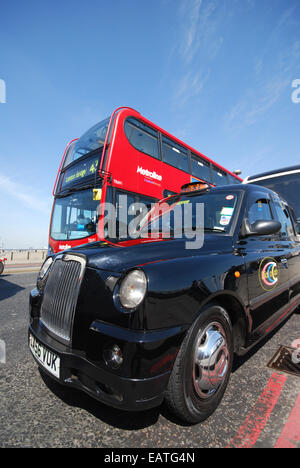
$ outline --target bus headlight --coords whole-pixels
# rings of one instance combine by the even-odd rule
[[[52,257],[49,257],[43,264],[40,270],[38,277],[39,279],[43,279],[46,274],[48,271],[53,261]]]
[[[143,300],[145,296],[147,288],[147,280],[146,276],[144,272],[140,270],[133,270],[127,274],[121,283],[118,294],[119,300],[121,304],[124,308],[131,309],[136,308]]]

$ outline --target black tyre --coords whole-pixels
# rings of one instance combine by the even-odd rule
[[[0,274],[2,274],[4,270],[4,265],[1,261],[0,263]]]
[[[193,424],[203,421],[209,417],[218,406],[224,394],[230,378],[233,358],[233,345],[232,328],[229,316],[223,308],[217,305],[213,305],[201,312],[199,317],[192,326],[184,340],[177,356],[170,378],[165,398],[166,403],[170,411],[178,418],[186,423]]]

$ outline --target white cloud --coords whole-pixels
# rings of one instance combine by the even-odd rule
[[[238,160],[239,167],[243,168],[243,175],[244,177],[260,172],[257,168],[261,168],[263,163],[266,161],[271,161],[274,154],[274,148],[270,145],[263,146],[262,148],[254,145],[253,147],[247,149],[247,151],[244,151],[244,154],[239,156],[239,162]]]
[[[26,186],[23,182],[19,183],[4,174],[0,174],[0,217],[1,221],[0,226],[0,234],[1,242],[7,248],[27,248],[31,247],[38,248],[44,247],[47,243],[52,201],[50,197],[37,192],[35,188]]]
[[[286,37],[290,27],[299,24],[299,20],[297,21],[294,17],[294,12],[298,5],[293,5],[285,10],[280,16],[275,26],[269,36],[264,46],[254,61],[254,70],[257,76],[267,69],[266,65],[269,64],[270,53],[274,53],[274,45],[278,43],[278,54],[275,58],[274,62],[281,72],[288,72],[293,64],[299,60],[299,41],[297,41],[293,44],[291,44],[283,49],[280,46],[286,42]]]
[[[177,78],[173,91],[172,102],[173,106],[177,107],[183,105],[200,94],[207,82],[210,75],[210,65],[215,58],[223,42],[223,39],[218,32],[220,23],[223,19],[221,12],[223,8],[218,2],[211,0],[182,0],[178,12],[180,23],[177,49],[180,60],[179,64],[185,70]]]
[[[190,62],[195,53],[196,48],[195,43],[197,36],[197,30],[200,14],[200,9],[202,4],[202,0],[195,0],[191,1],[187,0],[182,3],[180,9],[180,15],[182,19],[183,29],[183,40],[180,49],[180,51],[184,59],[188,62]]]
[[[6,102],[6,84],[4,80],[0,79],[0,103],[1,103],[5,104]]]
[[[3,201],[3,196],[16,199],[22,203],[26,207],[32,210],[40,212],[45,213],[49,212],[51,208],[51,201],[49,197],[43,198],[39,195],[33,193],[33,190],[22,183],[19,184],[7,176],[0,173],[0,192]]]
[[[201,91],[205,85],[209,78],[210,70],[202,71],[195,73],[192,71],[188,71],[184,77],[180,81],[177,87],[174,97],[174,102],[181,105],[185,104],[189,99],[198,95]]]
[[[255,124],[262,115],[272,107],[273,107],[280,98],[284,90],[290,86],[290,80],[278,77],[268,82],[261,87],[250,89],[246,92],[244,97],[237,103],[225,117],[225,128],[229,131],[237,131],[242,129],[243,127]]]
[[[198,53],[205,55],[210,60],[214,59],[223,42],[223,38],[219,33],[219,23],[223,20],[222,13],[219,17],[219,15],[223,9],[219,2],[202,0],[184,0],[179,10],[179,14],[182,27],[181,30],[179,51],[182,58],[187,64],[191,63]]]
[[[294,17],[295,6],[292,6],[283,12],[277,22],[264,48],[254,59],[254,78],[251,87],[244,90],[243,95],[225,116],[225,128],[229,131],[236,131],[240,130],[244,127],[255,124],[259,118],[275,105],[279,100],[285,91],[290,88],[291,82],[299,70],[300,56],[300,41],[294,39],[289,42],[283,40],[286,35],[290,25],[297,22]],[[287,94],[289,99],[290,93]]]

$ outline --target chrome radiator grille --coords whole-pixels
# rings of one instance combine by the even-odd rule
[[[68,254],[62,254],[56,258],[52,266],[45,286],[41,311],[41,321],[49,331],[68,344],[71,342],[73,325],[76,306],[83,275],[85,268],[85,260],[81,257]]]

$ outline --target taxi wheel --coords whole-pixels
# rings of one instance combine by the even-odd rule
[[[2,262],[0,264],[0,274],[2,274],[4,270],[4,266]]]
[[[226,311],[218,305],[213,305],[202,312],[189,331],[183,342],[176,359],[169,382],[165,397],[166,404],[173,414],[185,423],[194,424],[205,420],[213,413],[218,406],[224,394],[230,378],[233,358],[233,342],[231,321]]]

